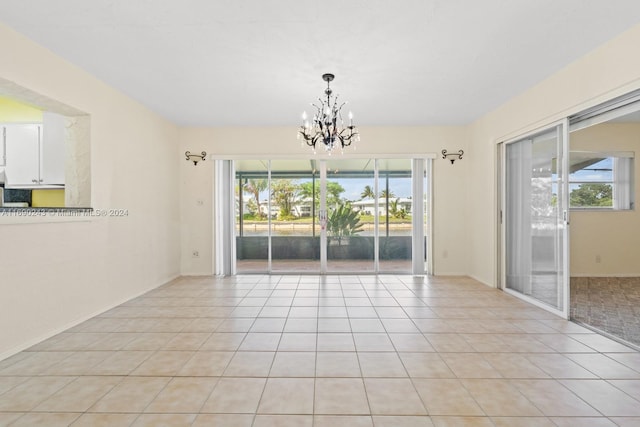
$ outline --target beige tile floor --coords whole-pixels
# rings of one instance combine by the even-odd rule
[[[278,276],[248,275],[223,278],[180,278],[0,362],[0,426],[212,426],[235,427],[447,427],[470,426],[517,427],[581,427],[640,426],[640,353],[466,277],[356,276]]]

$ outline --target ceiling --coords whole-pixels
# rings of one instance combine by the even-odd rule
[[[337,76],[331,87],[352,108],[356,125],[454,125],[470,123],[612,38],[640,22],[640,1],[634,0],[326,0],[24,0],[0,0],[0,21],[178,124],[188,126],[296,126],[302,113],[326,88],[320,76],[329,71]]]

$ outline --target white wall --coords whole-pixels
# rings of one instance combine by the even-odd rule
[[[179,274],[179,183],[178,164],[181,160],[177,146],[178,128],[76,67],[62,60],[8,28],[0,24],[0,78],[86,113],[90,115],[92,206],[97,209],[126,208],[129,216],[92,218],[81,221],[59,222],[59,217],[37,223],[21,218],[0,217],[0,355],[0,359],[42,339],[168,281]]]
[[[434,272],[441,275],[454,274],[465,274],[468,270],[468,216],[474,214],[467,209],[466,190],[469,167],[473,160],[466,156],[452,164],[438,156],[434,162],[434,265]],[[207,161],[194,165],[183,159],[181,166],[182,274],[187,275],[211,274],[213,270],[212,229],[213,197],[212,161]],[[192,128],[180,130],[180,151],[200,152],[204,150],[212,156],[246,155],[252,158],[266,159],[274,155],[289,155],[312,158],[311,150],[296,140],[296,128]],[[347,150],[345,155],[365,158],[387,154],[413,154],[440,153],[443,148],[449,151],[467,150],[468,135],[465,127],[408,127],[400,128],[378,127],[363,127],[356,152]],[[199,251],[200,258],[192,258],[193,250]]]
[[[473,210],[474,214],[470,216],[470,258],[468,274],[488,284],[497,285],[497,226],[496,143],[578,112],[612,98],[640,88],[640,57],[635,54],[640,43],[640,25],[610,41],[479,120],[471,125],[472,140],[469,147],[470,169],[468,187],[469,202],[467,208]]]
[[[575,210],[571,212],[570,244],[571,256],[571,276],[640,276],[640,263],[637,258],[640,253],[640,210],[636,209],[629,211],[585,211]],[[577,131],[571,134],[571,149],[579,151],[630,151],[640,155],[640,123],[605,123]],[[637,201],[637,192],[640,187],[640,175],[635,158],[635,197]]]

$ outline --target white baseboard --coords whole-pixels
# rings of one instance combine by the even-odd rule
[[[461,277],[471,277],[468,273],[464,272],[435,272],[434,271],[433,276],[438,277],[438,276],[443,277],[456,277],[454,276]],[[397,274],[395,273],[389,273],[392,274]]]
[[[469,275],[469,277],[483,284],[484,285],[494,289],[497,288],[496,284],[494,284],[487,282],[483,279],[481,279],[478,277],[474,275]]]

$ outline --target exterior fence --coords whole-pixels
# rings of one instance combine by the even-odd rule
[[[312,259],[316,260],[320,258],[320,236],[271,236],[272,250],[272,259],[284,260],[289,259]],[[350,236],[339,241],[335,238],[328,238],[327,257],[332,259],[370,260],[374,258],[374,236]],[[412,236],[380,236],[379,240],[380,246],[379,260],[411,260]],[[268,236],[245,236],[236,238],[237,260],[262,259],[268,259]]]

